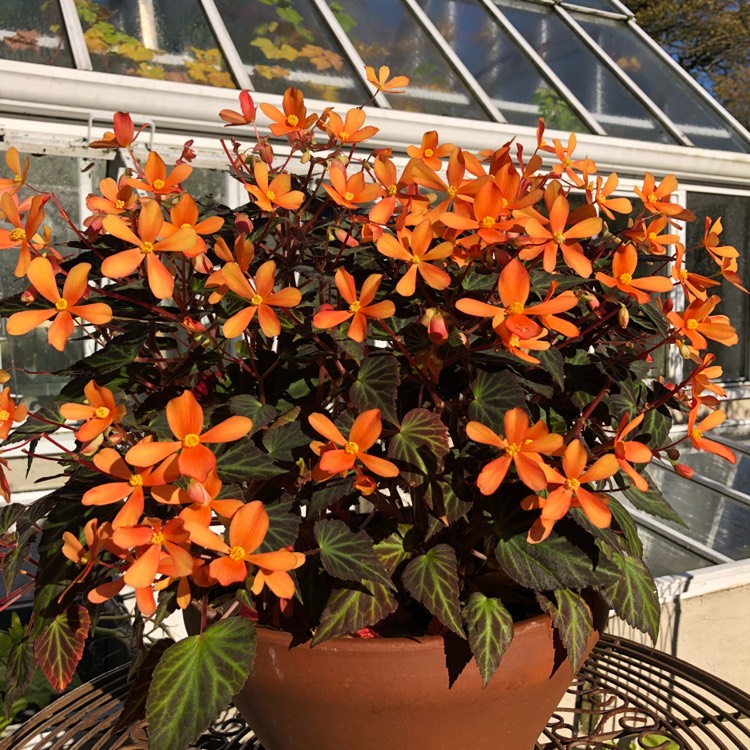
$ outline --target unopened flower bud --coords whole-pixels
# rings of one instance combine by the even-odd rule
[[[309,149],[304,151],[304,152],[300,158],[300,163],[305,164],[309,163],[310,159],[311,159],[312,155]]]
[[[630,319],[628,310],[623,304],[618,312],[618,323],[623,329],[627,328]]]
[[[437,308],[428,308],[420,320],[421,324],[427,328],[430,341],[436,344],[444,344],[447,340],[449,335],[447,321],[443,313]]]
[[[30,304],[36,299],[36,295],[32,289],[26,289],[21,295],[21,301],[25,304]]]
[[[678,449],[674,448],[671,448],[667,450],[667,455],[671,461],[676,461],[680,458],[680,453]]]
[[[8,382],[9,381],[11,377],[10,373],[3,369],[0,369],[0,384],[4,384]]]
[[[663,300],[662,308],[664,313],[667,314],[673,310],[674,304],[673,306],[673,301],[671,299],[667,298],[668,299]]]
[[[240,233],[249,234],[253,231],[254,226],[252,220],[244,213],[236,214],[235,223],[235,227]]]
[[[254,150],[257,152],[262,161],[266,163],[269,167],[273,165],[274,155],[273,149],[266,139],[258,143]]]
[[[690,480],[694,474],[694,470],[690,467],[684,464],[679,463],[674,465],[675,472],[680,476]]]
[[[590,293],[586,292],[581,295],[581,298],[589,308],[591,311],[595,310],[599,307],[600,303],[597,297]]]
[[[684,341],[678,339],[675,343],[679,351],[679,352],[683,359],[688,360],[690,359],[690,352],[689,348],[685,345]]]
[[[199,332],[205,332],[206,330],[205,326],[201,323],[188,316],[185,316],[182,321],[183,327],[189,331],[198,333]]]

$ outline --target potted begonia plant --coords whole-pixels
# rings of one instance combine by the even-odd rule
[[[709,340],[732,346],[738,339],[712,291],[721,278],[739,286],[736,249],[720,244],[720,221],[708,222],[702,246],[685,249],[672,229],[695,217],[672,200],[677,180],[646,174],[631,200],[618,192],[618,179],[576,152],[576,138],[546,140],[541,122],[533,151],[509,141],[472,154],[429,133],[400,160],[387,148],[370,149],[366,109],[308,111],[301,92],[290,87],[279,107],[259,104],[242,91],[238,109],[218,113],[231,129],[223,142],[232,175],[246,188],[248,203],[234,210],[190,190],[192,144],[169,166],[155,150],[139,159],[134,122],[125,112],[114,116],[114,130],[90,146],[127,150],[136,167],[102,183],[75,241],[58,246],[45,228],[45,213],[65,208],[26,182],[34,172],[12,147],[6,154],[10,175],[0,181],[0,248],[19,253],[16,274],[27,286],[21,295],[1,301],[9,337],[46,326],[49,345],[61,351],[72,338],[92,341],[91,353],[62,370],[59,398],[29,413],[13,395],[13,372],[0,397],[2,446],[34,454],[40,444],[55,445],[63,486],[26,507],[14,502],[3,477],[3,572],[9,591],[34,542],[38,548],[20,590],[34,589],[34,618],[17,636],[8,670],[11,696],[20,694],[38,665],[57,690],[67,685],[102,604],[114,596],[132,597],[134,696],[149,695],[144,709],[152,748],[185,748],[234,696],[268,750],[302,747],[416,748],[465,747],[528,750],[602,627],[608,609],[655,638],[660,609],[629,506],[674,521],[677,516],[646,473],[650,460],[669,462],[688,476],[679,459],[679,442],[735,460],[727,449],[705,436],[724,419]],[[182,608],[194,635],[151,648],[143,633]],[[659,352],[678,351],[686,362],[684,378],[673,383],[659,370]],[[686,253],[708,253],[716,263],[715,279],[690,273]],[[373,88],[394,93],[408,81],[368,69]],[[674,413],[688,421],[686,437],[669,437]],[[680,287],[686,302],[674,306],[670,292]]]

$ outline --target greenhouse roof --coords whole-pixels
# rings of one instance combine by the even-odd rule
[[[749,153],[750,134],[637,26],[631,12],[618,0],[270,0],[180,0],[4,0],[0,5],[0,71],[5,79],[15,68],[1,65],[3,60],[45,65],[140,79],[139,88],[159,91],[161,81],[228,89],[239,87],[278,96],[289,84],[301,87],[309,98],[358,105],[369,97],[364,65],[389,65],[395,73],[407,74],[412,82],[404,96],[378,94],[373,106],[397,111],[530,128],[543,116],[548,128],[657,144]],[[48,99],[30,84],[26,90],[27,100]],[[51,79],[90,81],[86,76],[57,75]]]

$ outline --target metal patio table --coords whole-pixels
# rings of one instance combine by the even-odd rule
[[[593,750],[597,748],[659,748],[665,750],[750,750],[750,695],[690,664],[627,639],[605,634],[594,649],[545,729],[536,750]],[[143,719],[128,724],[121,716],[125,699],[129,693],[128,665],[111,671],[61,697],[0,743],[0,750],[145,750],[147,746],[147,724]],[[206,750],[263,750],[248,726],[231,707],[201,737],[194,747]],[[647,738],[648,744],[641,746],[636,740]],[[665,740],[655,744],[654,734]]]

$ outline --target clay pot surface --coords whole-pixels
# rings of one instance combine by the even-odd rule
[[[233,701],[255,732],[266,750],[533,750],[534,744],[571,682],[573,675],[569,660],[556,667],[550,618],[540,616],[516,625],[513,640],[489,686],[485,689],[474,661],[469,662],[450,688],[443,637],[354,639],[337,638],[312,648],[307,643],[290,648],[291,636],[287,633],[258,628],[255,667],[244,689]],[[606,607],[594,612],[595,626],[602,630],[606,617]],[[587,654],[599,638],[596,629],[589,640]]]

